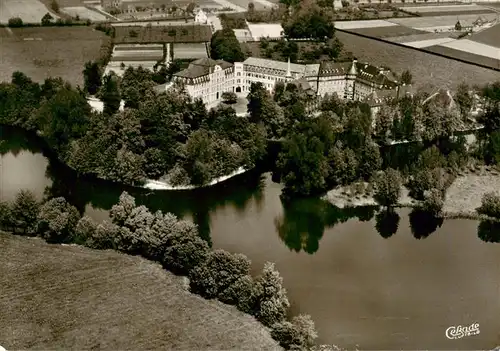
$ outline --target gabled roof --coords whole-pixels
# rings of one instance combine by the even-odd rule
[[[209,74],[213,72],[213,68],[218,65],[224,70],[232,66],[234,64],[221,60],[215,60],[208,58],[201,58],[194,61],[189,64],[188,68],[185,69],[179,72],[174,74],[174,76],[186,78],[198,78]]]
[[[317,75],[319,70],[320,66],[319,64],[307,64],[309,65],[302,64],[290,63],[268,59],[252,57],[248,57],[243,63],[245,65],[249,65],[253,66],[279,70],[286,73],[288,69],[288,65],[290,66],[290,70],[292,74],[294,73],[302,75],[310,76]]]

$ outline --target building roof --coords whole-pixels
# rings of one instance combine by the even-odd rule
[[[288,64],[290,67],[290,71],[293,75],[293,73],[309,76],[313,75],[317,75],[319,70],[320,66],[319,64],[315,64],[307,65],[291,63],[267,59],[252,57],[248,57],[243,63],[244,65],[248,65],[267,68],[274,69],[286,72],[288,71]]]
[[[191,25],[179,25],[157,26],[118,26],[114,27],[115,33],[114,44],[127,43],[138,43],[142,44],[149,43],[167,43],[171,42],[182,43],[196,43],[209,42],[212,35],[211,27],[208,25],[193,24]]]
[[[248,23],[247,25],[253,39],[253,40],[258,41],[262,38],[279,38],[283,37],[283,27],[278,23],[273,24],[269,23],[261,23],[255,24]]]
[[[336,76],[342,76],[348,74],[355,74],[359,78],[373,83],[379,86],[381,85],[383,89],[395,89],[398,85],[393,74],[389,70],[381,68],[365,63],[354,61],[352,62],[322,62],[319,71],[319,77]]]
[[[189,64],[188,68],[185,69],[179,72],[174,74],[174,76],[185,78],[197,78],[208,75],[212,72],[214,67],[218,65],[223,69],[226,69],[232,66],[232,64],[228,62],[221,60],[215,60],[208,58],[201,58],[194,61]]]
[[[396,98],[400,98],[408,94],[413,94],[413,89],[412,85],[402,85],[397,89],[390,89],[378,90],[372,93],[365,98],[364,101],[365,102],[372,107],[380,106]]]

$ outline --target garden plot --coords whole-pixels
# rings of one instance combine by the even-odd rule
[[[335,28],[346,30],[357,29],[368,28],[372,28],[387,27],[396,26],[399,24],[383,20],[363,20],[359,21],[335,21]]]
[[[497,14],[473,15],[469,15],[465,14],[458,16],[439,16],[429,17],[407,18],[400,18],[402,19],[395,18],[386,20],[393,23],[421,30],[425,29],[428,30],[444,28],[453,28],[458,19],[463,27],[468,26],[472,26],[473,24],[479,17],[487,21],[491,21],[496,19]]]
[[[61,12],[65,13],[73,17],[77,17],[77,16],[81,19],[87,19],[94,22],[102,21],[106,21],[107,20],[106,16],[82,6],[80,7],[81,6],[77,7],[65,7],[61,9]]]
[[[437,39],[433,39],[417,41],[405,42],[404,45],[416,48],[423,48],[432,46],[437,45],[448,43],[455,41],[455,39],[449,38],[439,38]]]
[[[146,51],[145,49],[140,51],[115,51],[111,59],[113,61],[157,61],[163,59],[163,51],[153,50]]]
[[[114,46],[113,51],[124,51],[151,50],[163,50],[163,45],[161,44],[149,44],[145,45],[141,44],[118,44]]]
[[[499,48],[484,44],[473,41],[466,39],[461,40],[457,40],[446,44],[442,44],[442,46],[482,56],[489,57],[495,59],[500,59],[500,50]]]
[[[174,59],[192,59],[207,58],[208,56],[207,49],[204,43],[195,43],[189,44],[177,43],[173,45],[173,51]]]
[[[393,26],[389,26],[369,28],[361,28],[349,30],[351,32],[378,38],[396,37],[420,34],[424,34],[424,32],[416,29],[399,25],[395,25]]]
[[[24,23],[40,23],[43,16],[48,12],[50,12],[44,4],[37,0],[0,0],[0,23],[7,23],[10,18],[18,17],[22,19]],[[51,15],[55,18],[59,17],[53,14]]]
[[[112,71],[116,74],[121,77],[124,73],[127,67],[131,67],[135,68],[142,67],[151,71],[153,71],[154,66],[156,65],[157,61],[110,61],[106,67],[104,73],[106,75]],[[124,64],[125,68],[122,68],[122,63]]]

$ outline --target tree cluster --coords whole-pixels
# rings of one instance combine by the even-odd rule
[[[286,17],[282,24],[286,37],[297,39],[311,39],[323,41],[325,40],[334,38],[335,29],[333,23],[333,8],[329,7],[321,7],[315,0],[303,0],[299,2],[293,1],[282,1],[283,3],[293,9],[291,15]]]
[[[216,60],[219,59],[229,62],[241,62],[245,60],[245,56],[241,49],[238,39],[237,39],[233,30],[228,28],[224,28],[224,29],[216,31],[212,36],[210,44],[210,48],[211,58]]]
[[[147,179],[165,179],[177,185],[203,185],[215,178],[227,175],[242,167],[252,168],[264,155],[266,148],[266,130],[262,125],[252,122],[250,118],[237,116],[232,108],[222,105],[210,111],[206,110],[201,100],[193,101],[180,84],[165,92],[157,93],[152,89],[155,85],[152,73],[147,70],[128,68],[121,79],[113,75],[104,77],[102,84],[87,84],[87,88],[97,90],[97,94],[104,102],[104,113],[93,112],[87,102],[84,92],[73,88],[59,79],[48,79],[41,85],[33,82],[22,73],[15,72],[11,83],[0,83],[0,122],[39,131],[61,160],[81,174],[92,174],[98,177],[128,184],[137,184]],[[121,99],[125,101],[125,110],[119,110]]]
[[[23,190],[19,193],[13,203],[0,202],[0,227],[13,231],[20,230],[25,235],[37,235],[52,243],[75,243],[95,249],[114,249],[128,254],[139,255],[162,264],[167,269],[176,274],[190,276],[190,291],[209,299],[215,298],[225,303],[234,305],[240,310],[254,316],[266,326],[271,328],[271,336],[287,349],[306,348],[313,346],[317,334],[313,322],[309,316],[299,315],[290,322],[286,321],[290,306],[281,276],[272,263],[266,263],[260,275],[255,278],[250,274],[251,261],[243,254],[233,254],[223,250],[211,250],[207,242],[199,236],[197,226],[192,222],[178,219],[174,214],[158,212],[152,213],[144,206],[136,205],[135,199],[124,191],[117,204],[112,207],[110,214],[111,221],[95,222],[87,216],[81,217],[77,210],[62,197],[54,198],[41,202],[37,201],[32,192]]]

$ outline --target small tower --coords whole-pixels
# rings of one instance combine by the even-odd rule
[[[286,77],[290,77],[291,79],[292,75],[291,72],[291,68],[290,57],[288,57],[287,69],[286,76]]]
[[[345,99],[354,100],[355,98],[355,81],[358,74],[357,64],[357,60],[353,59],[352,63],[348,72],[346,76],[346,80],[344,96]]]

